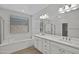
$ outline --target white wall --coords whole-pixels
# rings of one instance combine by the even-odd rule
[[[53,4],[55,5],[50,5],[46,8],[43,9],[34,15],[32,17],[32,33],[35,34],[40,32],[40,16],[46,14],[47,12],[50,18],[50,20],[49,18],[50,22],[54,24],[58,27],[59,27],[59,21],[57,21],[58,19],[56,17],[58,13],[58,8],[62,6],[63,5],[59,5]],[[56,32],[57,35],[60,35],[60,33],[59,29],[55,29],[59,32]]]
[[[58,11],[59,8],[63,6],[64,5],[59,4],[55,4],[55,6],[54,4],[50,5],[48,5],[50,6],[40,11],[34,15],[33,16],[32,22],[33,21],[32,23],[33,27],[32,25],[33,28],[32,29],[33,33],[32,31],[33,34],[38,33],[40,32],[39,28],[40,26],[40,22],[39,24],[40,19],[40,15],[47,13],[48,13],[48,14],[50,18],[51,23],[56,25],[56,29],[55,32],[56,30],[56,35],[62,35],[62,23],[68,23],[68,36],[70,37],[74,37],[79,38],[79,9],[68,13],[63,14],[59,14]]]
[[[18,12],[8,10],[2,9],[0,9],[0,16],[3,18],[4,22],[4,38],[3,43],[7,43],[19,40],[25,40],[26,38],[26,40],[30,38],[31,38],[31,16],[27,14],[25,14]],[[29,32],[27,33],[21,33],[11,34],[10,31],[10,15],[11,15],[24,16],[29,18]]]
[[[1,46],[0,47],[0,54],[4,54],[13,53],[19,50],[27,48],[32,46],[33,44],[33,40],[29,39],[27,40],[22,41],[24,40],[22,40],[18,42],[16,42],[9,44]]]
[[[68,27],[68,33],[69,37],[74,37],[79,38],[79,8],[78,10],[72,11],[68,13],[61,15],[62,18],[60,19],[64,19],[63,22],[67,22],[69,26]]]
[[[32,27],[31,28],[32,24],[31,20],[32,20],[30,15],[22,13],[9,10],[4,9],[0,9],[0,17],[4,18],[1,20],[4,20],[4,36],[2,42],[2,44],[0,44],[0,53],[12,53],[18,50],[20,50],[26,48],[27,48],[33,45],[33,40],[31,39],[32,35],[31,37],[32,33],[31,31]],[[14,34],[10,33],[10,15],[14,15],[28,17],[29,19],[29,32],[27,33],[18,33]]]

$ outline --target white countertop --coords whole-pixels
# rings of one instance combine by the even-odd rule
[[[48,34],[43,35],[39,34],[35,35],[35,36],[46,39],[56,42],[62,44],[73,47],[74,48],[75,48],[79,49],[79,41],[73,40],[71,38],[71,41],[65,40],[63,40],[63,36],[52,35]],[[74,37],[74,39],[75,39],[75,38]]]

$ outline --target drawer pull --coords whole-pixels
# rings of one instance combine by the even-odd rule
[[[47,45],[44,46],[47,47]]]

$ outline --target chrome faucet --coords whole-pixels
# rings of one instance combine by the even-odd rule
[[[72,41],[70,40],[72,39],[68,38],[69,41]]]
[[[63,41],[65,39],[71,41],[71,39],[70,38],[66,36],[67,37],[63,37]]]

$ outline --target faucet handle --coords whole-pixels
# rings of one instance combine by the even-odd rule
[[[71,41],[70,37],[69,40],[70,41]]]
[[[65,37],[67,41],[67,39],[69,38]]]
[[[68,40],[71,41],[71,40],[68,36]]]

